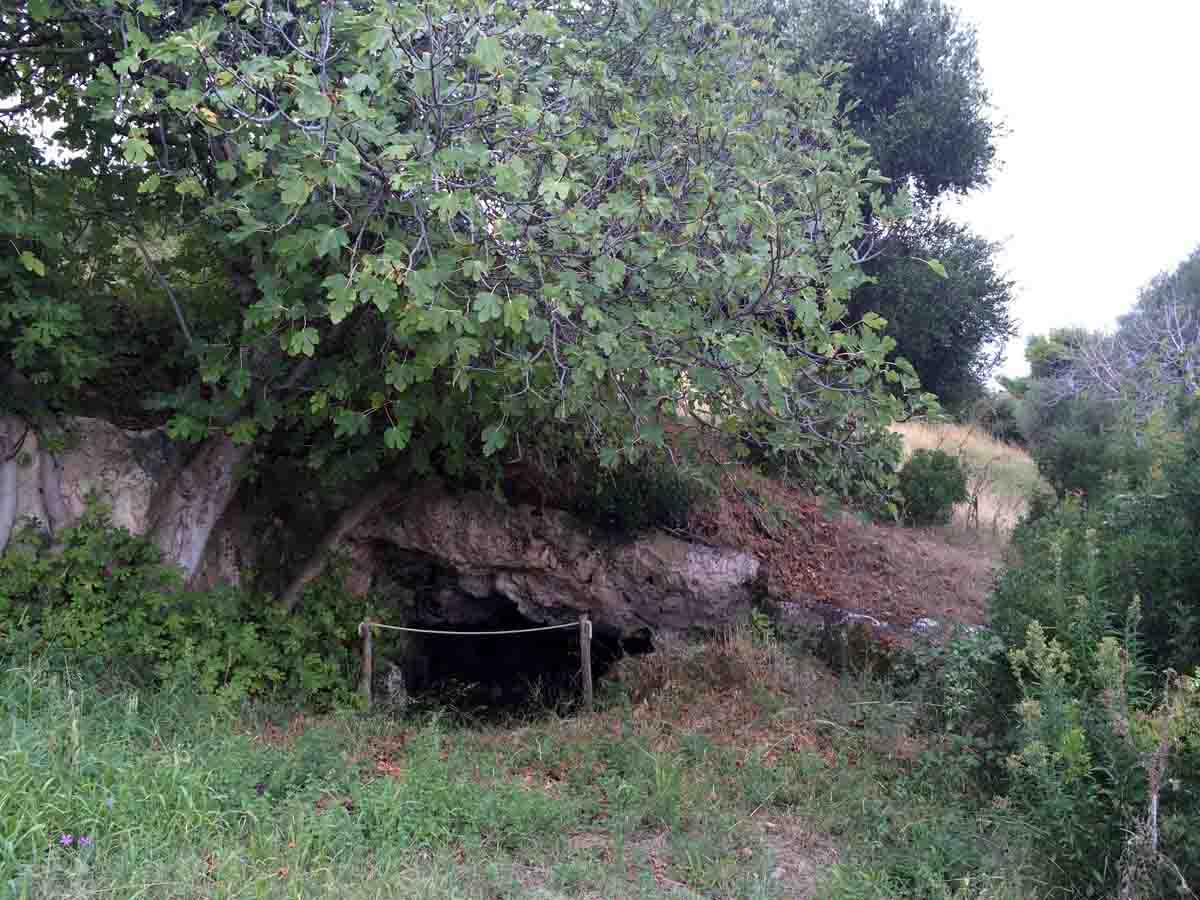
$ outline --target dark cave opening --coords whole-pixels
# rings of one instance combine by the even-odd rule
[[[419,708],[450,708],[480,716],[536,713],[549,709],[570,710],[580,701],[582,680],[579,630],[570,610],[563,613],[570,626],[555,630],[516,634],[491,635],[486,632],[536,628],[549,623],[527,619],[508,598],[493,595],[486,600],[487,618],[476,617],[467,625],[435,621],[428,608],[410,627],[452,631],[459,634],[425,634],[385,631],[377,639],[374,694],[379,703]],[[628,637],[596,623],[593,628],[591,647],[593,677],[597,688],[615,662],[625,656],[650,652],[654,648],[648,632]]]

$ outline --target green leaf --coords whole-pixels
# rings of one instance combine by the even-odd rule
[[[394,451],[404,450],[410,442],[412,433],[412,422],[408,420],[400,420],[386,430],[384,434],[384,443],[387,448]]]
[[[539,194],[553,203],[557,200],[559,202],[565,201],[568,197],[572,188],[572,184],[569,180],[560,178],[544,181],[539,187]]]
[[[367,432],[368,422],[367,416],[348,408],[341,408],[334,414],[335,438],[352,437]]]
[[[414,148],[412,144],[404,143],[398,143],[387,146],[383,153],[383,158],[391,160],[403,160],[412,155]]]
[[[944,266],[940,260],[934,259],[918,259],[925,264],[940,277],[944,279],[948,278],[948,274]]]
[[[198,441],[208,436],[208,428],[203,422],[194,417],[183,414],[177,414],[170,419],[167,424],[167,435],[174,440],[181,440]]]
[[[490,426],[483,430],[482,435],[484,441],[483,450],[484,455],[488,457],[503,449],[507,444],[509,435],[507,427],[502,423]]]
[[[251,419],[241,419],[234,423],[230,431],[230,436],[235,444],[244,445],[252,443],[258,435],[259,428],[259,424],[255,421]]]
[[[607,290],[619,286],[623,281],[627,270],[624,262],[614,257],[602,257],[596,265],[597,277],[597,282],[601,288]]]
[[[887,325],[887,320],[874,312],[867,312],[863,317],[863,324],[868,328],[875,331],[882,331]]]
[[[142,137],[134,136],[127,139],[123,148],[123,157],[132,164],[137,165],[145,162],[154,155],[154,150],[149,141]]]
[[[501,298],[490,292],[481,292],[476,294],[474,306],[476,318],[480,323],[484,323],[501,318],[502,312]]]
[[[494,72],[502,70],[505,63],[503,48],[498,38],[491,36],[479,38],[475,46],[474,56],[479,65],[484,69]]]
[[[305,327],[282,336],[281,340],[283,347],[290,355],[312,357],[320,340],[318,332],[312,327]]]
[[[46,273],[46,269],[44,263],[30,251],[26,250],[21,253],[19,258],[24,267],[35,274],[44,277]]]
[[[228,380],[230,389],[234,396],[241,399],[245,394],[249,387],[251,380],[250,372],[245,368],[238,368],[231,373]]]
[[[458,192],[448,192],[437,195],[430,203],[430,208],[437,211],[442,222],[448,222],[456,215],[464,209],[464,196]]]
[[[301,177],[282,182],[282,191],[281,200],[285,205],[296,206],[304,204],[307,200],[311,191],[311,186]]]
[[[317,248],[319,257],[326,257],[337,253],[349,244],[349,238],[344,228],[335,226],[324,231],[318,241]]]
[[[504,305],[504,325],[513,332],[520,332],[525,321],[530,317],[530,298],[523,295],[518,295]]]
[[[315,119],[327,118],[332,112],[333,105],[329,98],[324,94],[316,90],[302,91],[298,99],[298,103],[301,114],[306,118]]]
[[[205,191],[203,186],[197,178],[193,176],[187,176],[176,183],[175,192],[183,196],[192,196],[202,199],[205,195]]]

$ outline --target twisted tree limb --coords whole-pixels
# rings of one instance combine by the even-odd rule
[[[377,483],[365,493],[351,506],[343,511],[333,526],[324,536],[311,556],[289,584],[282,597],[282,604],[286,610],[291,611],[299,601],[306,587],[324,571],[331,552],[339,545],[346,535],[364,521],[403,486],[397,480]]]

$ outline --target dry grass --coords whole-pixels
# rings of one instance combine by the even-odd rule
[[[959,458],[968,472],[971,501],[956,508],[951,533],[1004,540],[1025,511],[1029,495],[1036,489],[1044,486],[1033,460],[1024,449],[997,440],[979,426],[950,423],[913,422],[894,425],[892,429],[903,436],[906,454],[919,449],[939,449]]]
[[[720,637],[703,644],[680,637],[664,634],[658,635],[654,654],[622,658],[617,664],[612,676],[623,685],[634,703],[642,703],[652,699],[657,703],[674,702],[681,693],[693,694],[698,690],[730,693],[747,692],[756,687],[774,692],[785,693],[809,686],[819,665],[810,660],[801,666],[774,641],[758,639],[747,625],[728,628]]]

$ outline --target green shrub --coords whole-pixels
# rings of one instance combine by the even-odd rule
[[[1128,414],[1115,404],[1093,401],[1081,396],[1051,402],[1033,399],[1022,405],[1023,425],[1029,441],[1030,451],[1042,475],[1060,498],[1069,494],[1080,494],[1092,499],[1098,499],[1113,490],[1122,490],[1142,484],[1149,477],[1155,457],[1154,442],[1144,435],[1135,438]]]
[[[29,655],[64,654],[89,676],[98,677],[117,671],[141,684],[189,681],[200,691],[235,703],[247,696],[286,695],[323,708],[350,700],[355,659],[352,647],[363,604],[340,591],[335,571],[311,586],[301,607],[289,615],[272,598],[225,585],[206,592],[183,591],[176,569],[162,564],[160,553],[150,541],[112,526],[103,511],[91,507],[77,524],[58,533],[56,545],[35,529],[25,529],[0,557],[0,653]]]
[[[752,434],[739,434],[737,452],[743,460],[767,476],[797,484],[835,504],[847,501],[873,516],[894,520],[897,513],[896,473],[903,456],[903,439],[899,434],[883,427],[859,430],[854,436],[858,442],[852,455],[834,452],[838,439],[832,435],[828,446],[808,448],[803,451],[780,451]]]
[[[1017,527],[1011,563],[997,584],[992,603],[992,626],[1011,648],[1011,675],[997,678],[997,694],[1009,692],[1014,675],[1020,688],[1015,721],[1010,731],[1010,795],[1038,832],[1049,836],[1047,877],[1076,897],[1113,896],[1121,878],[1136,878],[1145,897],[1174,896],[1173,865],[1193,884],[1200,876],[1200,841],[1185,823],[1200,819],[1200,741],[1195,702],[1182,703],[1176,672],[1192,672],[1200,663],[1200,627],[1196,599],[1200,594],[1200,566],[1193,552],[1200,534],[1188,510],[1188,481],[1165,477],[1156,490],[1112,494],[1090,505],[1071,497]],[[1171,860],[1169,866],[1128,839],[1144,825],[1156,748],[1170,764],[1160,798],[1160,852]],[[1180,460],[1163,465],[1168,477]]]
[[[987,395],[974,403],[970,410],[970,420],[985,428],[996,440],[1016,445],[1025,446],[1026,437],[1021,427],[1021,409],[1022,401],[1007,392]]]
[[[1020,645],[1030,624],[1037,620],[1056,638],[1072,625],[1079,596],[1092,597],[1105,621],[1119,621],[1133,596],[1143,598],[1138,636],[1148,665],[1155,670],[1189,671],[1200,663],[1200,561],[1195,552],[1200,534],[1174,496],[1117,493],[1098,505],[1087,505],[1070,498],[1042,512],[1038,519],[1028,519],[1014,531],[1012,562],[999,577],[991,602],[991,624],[1010,645]]]
[[[703,485],[695,474],[677,467],[668,461],[647,458],[613,471],[594,466],[581,480],[582,486],[575,494],[572,504],[574,514],[604,531],[617,536],[632,536],[653,528],[682,529],[688,524],[692,506],[704,493]]]
[[[1189,826],[1200,816],[1200,780],[1195,772],[1200,756],[1200,682],[1169,671],[1156,675],[1141,664],[1137,634],[1138,608],[1134,602],[1121,629],[1107,624],[1091,598],[1078,597],[1073,618],[1057,639],[1035,622],[1030,625],[1022,645],[1008,654],[1022,693],[1015,722],[1016,750],[1007,760],[1012,782],[1009,797],[1043,837],[1042,845],[1047,855],[1046,879],[1069,895],[1081,897],[1177,897],[1180,882],[1195,883],[1200,874],[1200,845]]]
[[[901,469],[899,475],[899,489],[904,501],[904,518],[912,524],[923,525],[944,523],[950,520],[954,505],[968,500],[966,474],[959,459],[942,450],[916,450]]]

